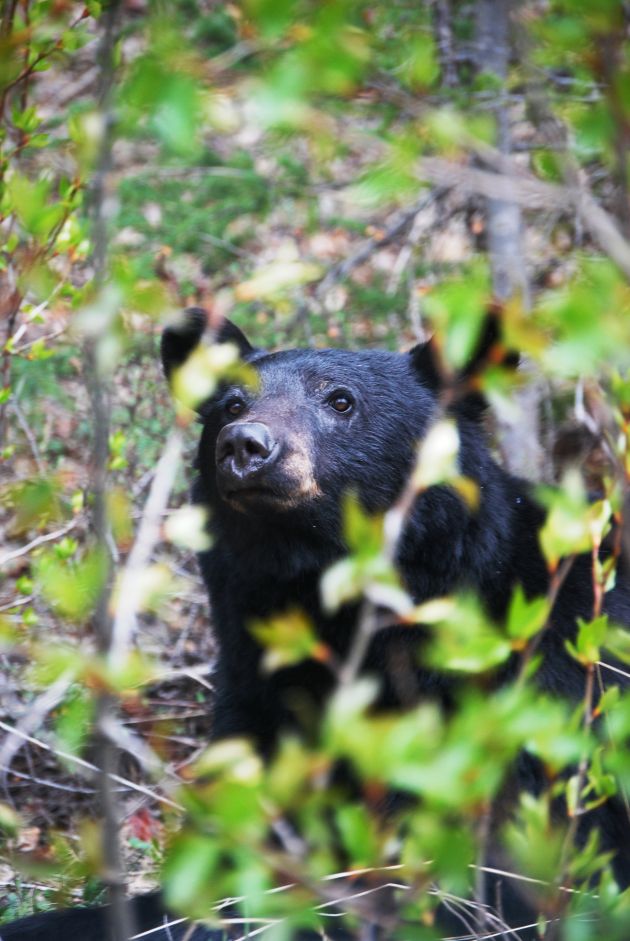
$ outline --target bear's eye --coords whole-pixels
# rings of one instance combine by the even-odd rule
[[[348,393],[342,392],[335,392],[329,397],[328,402],[331,408],[340,413],[347,413],[351,411],[354,404],[354,400]]]
[[[235,417],[239,415],[245,409],[245,403],[241,398],[233,397],[228,400],[225,405],[225,410],[228,415]]]

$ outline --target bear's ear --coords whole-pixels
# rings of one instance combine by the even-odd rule
[[[409,351],[413,366],[422,382],[432,391],[437,394],[445,387],[445,380],[438,350],[434,338],[432,337],[426,341],[418,344]]]
[[[498,367],[512,372],[519,364],[519,355],[504,345],[502,322],[502,308],[497,304],[491,304],[486,313],[475,349],[465,365],[456,371],[449,371],[442,358],[437,340],[433,337],[413,348],[409,354],[419,378],[433,393],[439,396],[444,406],[454,413],[475,420],[482,418],[488,404],[482,389],[483,372],[489,367]]]
[[[425,342],[419,344],[410,351],[414,368],[422,384],[435,394],[453,414],[477,420],[483,416],[487,406],[484,396],[474,385],[474,373],[470,376],[464,371],[454,375],[448,374],[442,362],[439,349],[434,337]]]
[[[497,304],[493,304],[489,308],[481,328],[477,344],[469,360],[461,372],[461,378],[471,381],[483,374],[484,370],[491,366],[497,366],[509,371],[515,370],[519,366],[520,357],[518,353],[505,345],[502,315],[502,308]]]
[[[173,370],[181,366],[205,336],[209,343],[232,343],[237,346],[241,358],[245,359],[253,352],[253,348],[239,328],[229,320],[222,318],[215,325],[205,309],[198,307],[192,307],[185,310],[182,319],[164,329],[161,341],[161,358],[166,377],[170,381]]]

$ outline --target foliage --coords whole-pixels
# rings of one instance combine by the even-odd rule
[[[175,795],[162,771],[192,727],[176,718],[144,742],[120,735],[153,789],[168,799],[159,826],[134,817],[125,843],[155,855],[166,845],[163,878],[170,903],[193,917],[209,917],[206,900],[246,896],[250,913],[277,921],[277,936],[316,921],[315,907],[351,891],[354,872],[375,899],[373,911],[349,907],[347,921],[359,938],[362,920],[379,919],[379,889],[396,864],[396,919],[423,938],[432,936],[435,907],[469,894],[489,818],[518,753],[526,749],[544,764],[548,790],[524,797],[502,836],[511,865],[530,879],[541,919],[560,917],[567,939],[628,937],[628,892],[619,892],[600,846],[576,839],[579,816],[623,790],[629,767],[630,700],[609,674],[597,706],[593,686],[605,648],[627,664],[628,636],[602,614],[602,598],[614,581],[630,467],[629,58],[627,10],[618,0],[524,2],[512,18],[512,59],[504,75],[476,58],[478,4],[287,0],[121,4],[115,19],[115,75],[109,98],[99,84],[107,68],[93,64],[112,4],[23,1],[3,4],[0,22],[0,320],[2,324],[0,411],[0,498],[5,536],[0,635],[12,697],[5,718],[39,717],[31,732],[51,744],[73,770],[92,731],[97,697],[104,691],[118,698],[120,726],[134,731],[133,716],[147,717],[164,674],[165,646],[187,646],[182,624],[195,622],[172,572],[191,584],[191,550],[205,549],[203,522],[185,510],[159,531],[141,576],[140,647],[118,660],[94,645],[95,610],[106,596],[113,618],[121,609],[108,566],[128,562],[146,488],[162,453],[173,412],[156,365],[156,336],[163,322],[190,300],[233,317],[265,345],[299,337],[300,343],[403,346],[432,329],[447,377],[460,373],[475,349],[495,287],[490,223],[475,169],[532,185],[522,205],[530,295],[515,289],[501,309],[506,345],[523,352],[544,393],[542,441],[555,444],[556,466],[538,468],[551,486],[539,490],[549,515],[540,535],[551,578],[550,597],[531,599],[516,589],[505,624],[492,624],[473,596],[439,599],[417,608],[399,584],[392,561],[400,518],[368,519],[350,494],[345,511],[348,555],[327,572],[321,588],[329,609],[359,599],[367,622],[378,605],[404,624],[420,620],[430,629],[430,664],[461,675],[461,695],[451,715],[427,701],[402,714],[374,715],[375,682],[347,674],[298,610],[251,628],[265,647],[266,670],[314,657],[339,678],[316,739],[287,738],[271,762],[262,763],[245,742],[213,744],[182,772]],[[535,689],[538,645],[568,557],[607,548],[594,567],[594,609],[568,650],[585,668],[584,700],[576,709]],[[19,794],[19,816],[0,804],[7,859],[46,878],[57,902],[104,869],[97,832],[81,824],[81,848],[46,831],[43,814]],[[108,458],[108,545],[93,535],[93,417],[85,387],[95,362],[113,404]],[[456,487],[471,508],[478,496],[457,470],[457,440],[445,422],[420,452],[410,495],[435,485]],[[479,380],[503,422],[512,422],[523,378],[489,361]],[[55,774],[38,756],[23,762],[11,751],[8,784]],[[234,364],[210,349],[200,364],[204,396]],[[96,211],[100,204],[109,227],[106,278],[98,276]],[[5,899],[7,919],[29,908],[31,899],[20,877]],[[517,680],[489,691],[488,677],[517,654]],[[335,780],[339,761],[351,770],[356,786],[351,798]],[[378,807],[392,790],[404,797],[387,816]],[[173,504],[185,502],[186,482],[177,477]],[[499,132],[505,119],[512,129],[512,155]],[[73,775],[69,787],[89,793],[89,779]],[[79,825],[66,810],[57,822],[73,831]],[[292,890],[270,892],[290,878]]]

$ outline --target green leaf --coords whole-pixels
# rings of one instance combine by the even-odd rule
[[[51,478],[37,478],[30,480],[26,480],[10,488],[9,494],[16,511],[16,519],[13,527],[16,532],[24,532],[34,525],[41,527],[51,520],[58,520],[65,517],[64,508],[60,498],[60,487],[59,482]]]
[[[553,375],[576,377],[598,371],[604,360],[611,365],[620,364],[627,368],[625,352],[630,341],[630,289],[612,262],[599,256],[578,258],[578,271],[571,283],[542,296],[534,314],[536,324],[551,333],[554,342],[548,342],[539,355],[542,365]]]
[[[504,839],[508,850],[517,867],[516,871],[527,873],[529,877],[540,879],[544,883],[553,884],[561,870],[563,849],[566,836],[564,827],[558,823],[554,825],[549,805],[549,796],[546,792],[538,797],[528,793],[521,795],[517,815],[504,829]]]
[[[151,123],[168,148],[179,154],[193,154],[198,146],[198,135],[200,124],[200,104],[198,88],[194,80],[183,74],[175,74],[162,78],[162,91],[160,99],[151,116]]]
[[[402,61],[400,71],[402,81],[413,89],[422,89],[427,88],[435,82],[439,75],[439,66],[434,39],[430,33],[419,32],[406,43],[402,45],[401,52]]]
[[[411,600],[400,584],[400,577],[391,561],[383,556],[379,555],[365,558],[349,557],[340,560],[328,568],[320,580],[320,592],[324,609],[328,612],[333,613],[346,603],[359,600],[364,596],[376,604],[386,607],[402,616],[408,616],[413,609]]]
[[[246,0],[245,6],[249,15],[258,26],[263,36],[268,39],[277,39],[293,21],[296,4],[295,0]]]
[[[258,381],[256,371],[241,362],[238,348],[232,343],[222,343],[209,346],[200,345],[188,357],[185,363],[173,373],[172,388],[174,397],[187,408],[194,409],[213,394],[221,380],[228,379],[241,382],[255,388]]]
[[[533,167],[537,173],[542,179],[554,182],[560,182],[562,179],[562,168],[557,156],[553,151],[545,150],[535,150],[532,155],[532,161]]]
[[[208,531],[208,512],[206,508],[199,505],[187,505],[172,511],[164,524],[164,533],[167,538],[176,545],[197,552],[207,551],[212,546],[212,541]]]
[[[413,472],[412,481],[416,490],[420,491],[434,485],[446,483],[460,477],[458,462],[460,445],[458,429],[455,421],[450,419],[442,419],[431,426],[420,444],[416,466]]]
[[[427,314],[436,327],[446,360],[454,369],[461,369],[470,359],[480,338],[481,330],[485,322],[488,303],[492,294],[488,270],[485,264],[476,263],[467,268],[465,275],[460,275],[457,281],[445,282],[425,296],[424,303]]]
[[[185,831],[178,836],[171,847],[163,869],[164,891],[167,904],[175,910],[182,910],[201,913],[202,904],[204,918],[209,914],[208,905],[199,902],[212,896],[215,872],[220,863],[222,852],[220,843],[215,839],[195,832]]]
[[[29,595],[32,593],[34,585],[32,579],[27,576],[20,576],[16,581],[15,586],[17,591],[21,594],[25,595]]]
[[[620,700],[620,691],[619,686],[609,686],[600,697],[596,707],[595,712],[597,715],[604,714],[611,711],[616,707]]]
[[[30,678],[35,685],[44,688],[51,685],[64,676],[69,679],[76,679],[89,660],[89,656],[84,656],[82,651],[75,646],[63,646],[49,641],[45,646],[35,648],[33,661],[30,668]]]
[[[425,878],[428,872],[437,880],[441,890],[464,896],[468,893],[470,885],[470,867],[474,864],[476,851],[472,818],[461,822],[452,819],[451,815],[440,815],[434,808],[424,812],[417,808],[408,817],[405,827],[401,859],[409,871]]]
[[[576,110],[575,117],[572,123],[575,134],[576,149],[580,157],[590,159],[596,156],[610,157],[613,144],[616,124],[608,104],[605,100],[597,102],[590,102],[588,106]]]
[[[121,661],[96,659],[92,663],[91,669],[92,675],[106,687],[116,692],[119,696],[136,694],[139,689],[156,680],[160,673],[159,666],[140,650],[134,649],[127,653]]]
[[[506,626],[508,635],[516,640],[527,641],[545,627],[550,610],[550,605],[547,597],[539,597],[529,600],[525,596],[522,586],[518,584],[513,592],[508,613]],[[518,644],[515,649],[520,649]]]
[[[265,671],[272,672],[280,668],[295,664],[309,658],[314,658],[325,661],[329,655],[327,648],[319,641],[309,618],[301,610],[294,610],[282,615],[277,615],[264,622],[256,622],[250,626],[251,633],[265,649],[262,666]]]
[[[428,662],[441,669],[463,672],[479,673],[493,668],[506,660],[512,651],[512,646],[505,637],[500,634],[481,607],[476,598],[462,595],[457,597],[450,609],[444,611],[445,617],[432,625],[433,640],[429,648],[427,656]]]
[[[379,515],[373,516],[366,513],[362,508],[357,496],[352,493],[348,493],[344,496],[342,506],[343,532],[347,544],[354,555],[361,558],[372,558],[378,555],[382,550],[384,541],[383,524],[383,517]]]
[[[64,537],[54,544],[53,551],[59,560],[69,559],[77,552],[79,544],[76,539],[68,536]]]
[[[107,562],[104,553],[96,548],[86,553],[80,561],[70,563],[56,558],[53,553],[47,553],[38,560],[35,569],[36,576],[45,597],[59,613],[71,620],[82,621],[91,614],[105,582],[107,571]]]
[[[592,539],[588,505],[581,478],[577,472],[573,471],[566,475],[561,489],[538,488],[537,493],[541,501],[546,505],[548,512],[545,522],[539,532],[540,545],[551,571],[555,570],[562,557],[588,551],[592,544]]]
[[[88,740],[91,730],[95,706],[94,698],[83,688],[75,686],[55,712],[55,729],[60,749],[75,755],[79,754]]]
[[[374,821],[365,805],[359,804],[346,804],[336,808],[335,819],[345,848],[349,855],[350,866],[354,868],[365,868],[379,863],[378,850],[378,841]]]
[[[373,704],[378,692],[378,684],[376,679],[364,677],[348,685],[342,687],[335,691],[329,702],[327,712],[327,721],[330,729],[342,731],[347,728]]]
[[[44,242],[63,217],[63,206],[51,201],[51,183],[45,179],[33,181],[15,171],[8,179],[6,184],[13,208],[24,229],[39,241]]]
[[[630,632],[624,627],[613,626],[609,628],[606,638],[603,642],[603,646],[622,662],[626,664],[630,664]]]
[[[319,265],[295,260],[293,261],[278,261],[261,268],[249,279],[236,286],[235,293],[237,299],[243,301],[261,300],[279,295],[299,285],[320,279],[322,272]]]
[[[584,665],[595,665],[601,658],[601,646],[605,643],[608,633],[608,615],[604,614],[590,621],[586,621],[581,618],[577,618],[578,631],[575,643],[567,642],[567,648],[573,657]]]
[[[244,739],[237,739],[233,738],[215,742],[203,751],[201,755],[195,760],[194,771],[197,777],[216,776],[227,780],[231,779],[252,785],[256,785],[261,781],[262,765],[260,757],[249,742]]]

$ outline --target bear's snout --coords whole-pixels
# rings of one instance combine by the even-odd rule
[[[254,483],[253,478],[263,474],[275,461],[278,450],[277,443],[268,426],[260,422],[237,422],[224,427],[217,438],[216,449],[216,464],[224,482],[229,482],[236,489]]]

